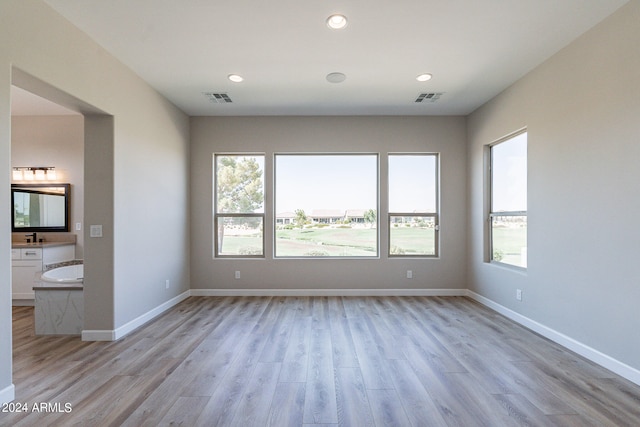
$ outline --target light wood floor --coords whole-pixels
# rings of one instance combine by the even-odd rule
[[[193,297],[118,342],[83,342],[73,337],[34,337],[32,307],[14,307],[14,380],[17,403],[27,403],[30,413],[0,414],[0,426],[74,425],[89,426],[157,426],[161,425],[216,426],[384,425],[407,426],[640,426],[640,388],[512,322],[465,297]],[[41,402],[71,406],[71,412],[32,413],[32,406]]]

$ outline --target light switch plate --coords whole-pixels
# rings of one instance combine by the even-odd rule
[[[103,237],[102,226],[103,225],[90,225],[90,237],[94,237],[95,238],[99,237]]]

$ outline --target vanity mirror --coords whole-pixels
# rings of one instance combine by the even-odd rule
[[[69,213],[70,184],[12,184],[11,192],[12,212],[12,232],[30,231],[51,232],[69,232]]]

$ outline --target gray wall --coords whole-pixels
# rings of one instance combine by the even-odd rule
[[[0,402],[5,402],[11,400],[15,394],[12,382],[12,327],[11,288],[10,284],[11,276],[11,259],[10,255],[11,239],[11,232],[10,211],[0,215]],[[4,181],[0,188],[0,200],[10,201],[10,185],[5,185],[11,181],[11,135],[10,104],[10,89],[11,69],[9,63],[5,61],[4,45],[0,42],[0,96],[0,180]],[[0,33],[4,39],[4,15],[3,7],[0,3]]]
[[[640,54],[640,1],[633,1],[467,118],[451,117],[326,117],[194,118],[190,120],[115,59],[39,0],[4,0],[0,2],[0,179],[10,183],[11,153],[10,87],[20,69],[44,84],[32,91],[85,113],[85,224],[104,224],[105,238],[86,239],[88,328],[104,330],[117,328],[189,289],[189,259],[193,289],[321,289],[368,288],[460,289],[469,286],[474,292],[640,370],[640,343],[635,337],[640,324],[636,306],[640,298],[640,282],[636,259],[640,242],[639,214],[640,102]],[[439,151],[442,165],[441,259],[428,260],[357,260],[212,260],[211,168],[213,151],[263,151],[269,156],[275,151],[377,151]],[[529,269],[523,274],[485,263],[483,146],[524,125],[529,131]],[[10,215],[0,215],[0,401],[12,394],[11,372]],[[9,200],[9,185],[0,185],[0,200]],[[522,303],[515,300],[516,288],[525,290]],[[188,200],[189,166],[193,201]],[[406,269],[414,270],[414,280],[405,279]],[[233,280],[233,271],[242,270],[242,280]],[[380,247],[385,247],[386,235],[382,229]],[[171,279],[172,288],[164,290],[165,279]],[[267,216],[273,211],[267,198]],[[386,172],[383,161],[381,175],[384,181]],[[189,159],[190,128],[192,145]]]
[[[82,115],[67,115],[63,116],[12,116],[11,139],[12,143],[11,152],[12,167],[21,166],[55,166],[57,174],[56,182],[71,183],[71,205],[69,214],[70,232],[76,235],[76,258],[82,259],[84,252],[84,235],[82,231],[75,231],[75,222],[83,223],[84,217],[84,121]]]
[[[465,233],[466,209],[465,195],[466,191],[465,122],[464,117],[256,117],[230,118],[199,117],[191,119],[191,170],[192,192],[191,285],[193,289],[393,289],[464,289],[466,285],[465,271],[466,241]],[[273,231],[270,226],[265,226],[266,260],[212,259],[212,157],[214,152],[264,152],[266,156],[266,224],[272,224],[273,206],[271,159],[274,152],[374,152],[384,154],[390,152],[439,152],[441,164],[441,242],[439,259],[388,259],[384,250],[387,246],[387,228],[384,220],[380,221],[381,260],[311,259],[306,260],[272,259]],[[381,187],[386,187],[387,165],[382,158],[380,167]],[[385,218],[387,199],[382,191],[379,218]],[[414,279],[406,279],[407,269],[413,270]],[[235,270],[241,271],[241,280],[234,279]]]
[[[471,290],[566,336],[636,369],[640,369],[640,352],[638,304],[640,300],[640,274],[638,268],[640,241],[640,166],[640,83],[640,2],[632,1],[477,111],[468,117],[469,203],[469,286]],[[486,192],[483,171],[483,146],[525,125],[528,129],[528,270],[523,274],[483,262],[483,251],[487,240],[483,210],[483,196]],[[516,289],[523,289],[523,301],[515,301]]]
[[[0,200],[9,200],[11,145],[10,88],[12,83],[74,110],[85,112],[85,224],[104,224],[104,238],[89,238],[85,226],[85,309],[86,329],[112,331],[141,316],[189,289],[189,221],[188,172],[189,121],[186,116],[93,41],[39,0],[3,0],[0,4],[0,178],[6,185],[0,185]],[[12,393],[11,370],[10,215],[0,215],[0,401]],[[165,291],[165,279],[171,279],[171,288]]]

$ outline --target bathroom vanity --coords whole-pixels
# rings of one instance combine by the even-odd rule
[[[75,235],[69,235],[68,239],[73,241],[63,241],[36,243],[24,243],[13,241],[12,246],[12,297],[14,305],[33,305],[35,297],[33,287],[40,273],[44,270],[47,265],[64,261],[73,260],[75,257]]]
[[[45,269],[47,265],[75,259],[76,235],[69,233],[69,213],[71,184],[63,183],[11,184],[12,225],[12,295],[13,305],[34,305],[34,295],[33,286],[39,275]]]

